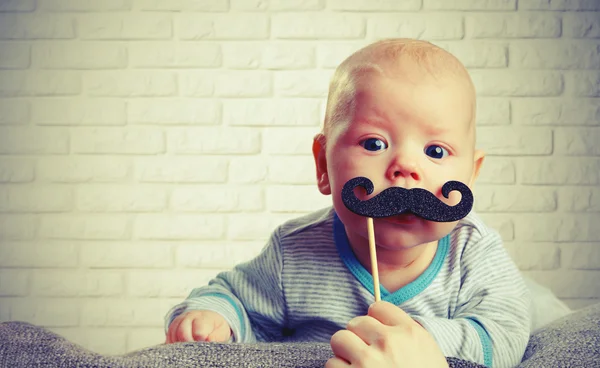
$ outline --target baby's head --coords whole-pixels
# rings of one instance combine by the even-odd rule
[[[349,226],[357,231],[358,237],[366,233],[365,221],[345,208],[341,198],[341,189],[347,181],[357,176],[365,176],[373,182],[375,188],[374,195],[391,186],[427,189],[447,204],[454,205],[460,200],[460,194],[453,192],[448,200],[441,195],[441,185],[450,180],[457,180],[471,186],[476,178],[483,159],[483,153],[475,150],[475,90],[468,73],[458,59],[443,49],[424,41],[404,39],[395,39],[376,42],[352,54],[335,71],[330,86],[323,130],[315,139],[313,146],[319,190],[324,194],[333,194],[334,208],[348,231]],[[457,223],[434,223],[410,216],[379,219],[378,243],[402,244],[411,246],[438,239],[451,231]]]

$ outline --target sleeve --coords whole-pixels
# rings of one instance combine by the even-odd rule
[[[455,312],[447,318],[414,317],[435,339],[445,356],[459,358],[476,362],[491,367],[513,367],[519,364],[525,351],[529,338],[531,297],[520,272],[502,245],[501,237],[493,231],[464,247],[460,265],[461,283]]]
[[[228,323],[234,333],[231,341],[238,342],[271,341],[281,337],[285,320],[285,307],[281,277],[283,264],[280,246],[279,229],[274,232],[266,245],[257,257],[247,262],[236,266],[233,270],[221,273],[206,286],[194,289],[185,301],[173,307],[165,317],[165,333],[170,324],[178,315],[193,310],[210,310],[221,314]]]

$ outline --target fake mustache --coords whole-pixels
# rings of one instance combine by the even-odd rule
[[[399,187],[391,187],[386,189],[372,198],[362,201],[355,196],[354,189],[359,186],[363,187],[366,191],[367,195],[372,193],[374,189],[373,183],[367,177],[357,177],[347,181],[342,190],[342,201],[350,211],[362,216],[374,218],[387,217],[407,213],[411,213],[429,221],[444,222],[450,222],[460,220],[470,212],[473,204],[473,194],[466,184],[456,181],[447,181],[442,188],[443,197],[448,198],[450,192],[456,190],[462,194],[460,202],[454,206],[449,206],[436,197],[433,193],[421,188],[406,189]]]

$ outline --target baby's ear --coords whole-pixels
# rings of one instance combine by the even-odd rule
[[[319,190],[322,194],[327,195],[331,194],[331,189],[328,175],[327,170],[327,166],[325,145],[326,139],[323,134],[319,133],[314,137],[312,149],[313,155],[315,162],[317,178],[317,185]]]
[[[469,187],[472,187],[479,175],[483,162],[485,158],[485,152],[481,150],[475,150],[474,155],[474,161],[473,172],[471,178],[469,182]]]

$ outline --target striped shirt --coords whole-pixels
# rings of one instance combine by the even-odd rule
[[[223,315],[233,331],[233,340],[239,342],[292,342],[301,341],[328,342],[335,332],[344,328],[353,317],[367,314],[369,305],[374,302],[373,281],[371,274],[359,263],[350,247],[343,225],[332,208],[327,208],[287,222],[277,228],[260,254],[254,259],[236,266],[233,270],[221,273],[206,286],[194,289],[185,301],[171,309],[165,318],[166,330],[175,317],[182,313],[193,310],[212,310]],[[381,286],[381,299],[397,305],[425,328],[435,339],[445,356],[464,359],[495,367],[508,367],[518,365],[523,355],[529,338],[530,316],[530,295],[520,273],[503,247],[499,234],[485,225],[477,215],[472,212],[459,222],[452,232],[440,240],[434,258],[429,266],[416,280],[391,293]]]

